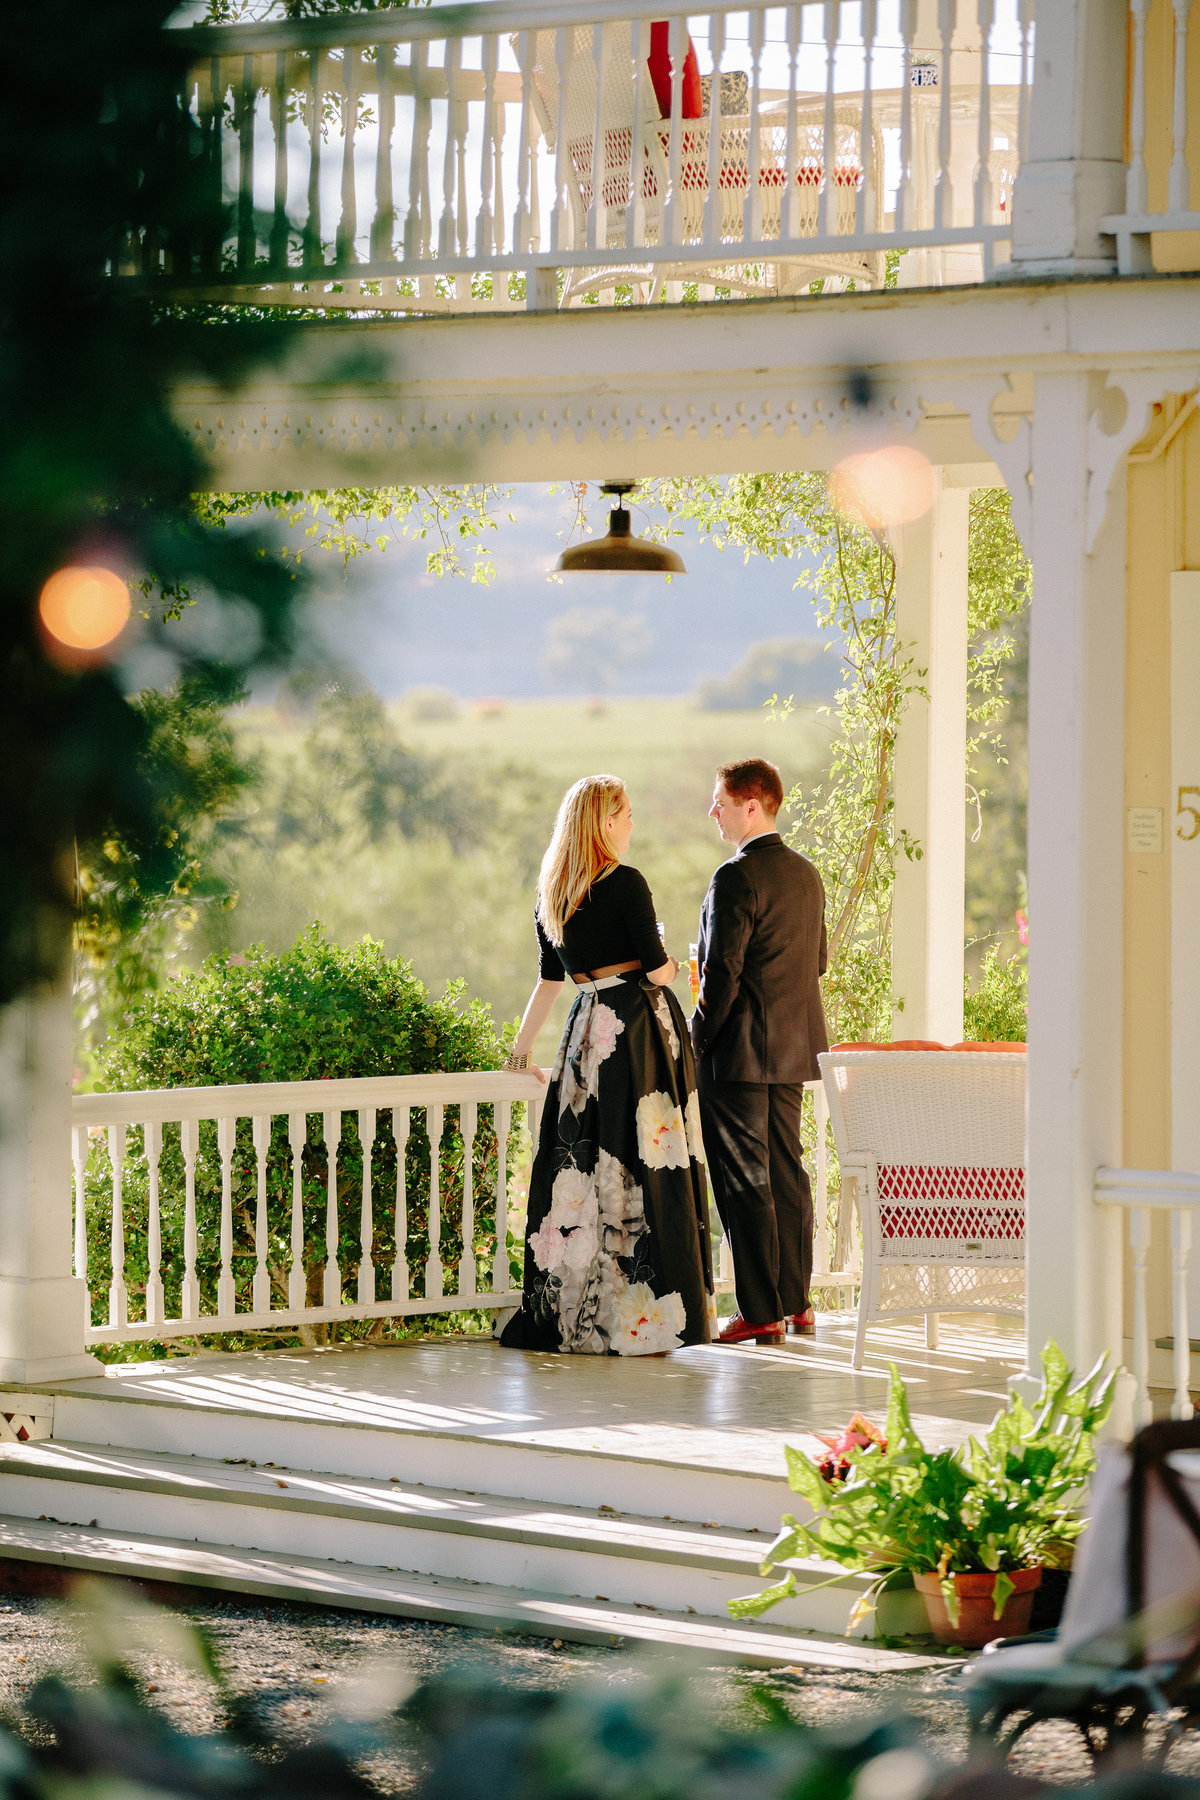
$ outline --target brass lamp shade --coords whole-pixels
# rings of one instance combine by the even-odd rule
[[[688,572],[682,559],[676,552],[648,539],[632,536],[630,514],[622,503],[624,496],[638,484],[628,481],[601,483],[601,491],[615,495],[617,502],[610,514],[608,534],[603,538],[589,540],[564,550],[555,566],[555,572],[601,571],[679,574]]]

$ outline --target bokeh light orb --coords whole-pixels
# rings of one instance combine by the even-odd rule
[[[60,660],[76,665],[103,660],[105,652],[123,630],[130,616],[131,600],[127,584],[117,573],[103,566],[69,566],[55,572],[46,582],[39,597],[38,615],[47,640],[47,648]]]
[[[936,496],[936,476],[932,465],[923,453],[910,445],[894,444],[846,456],[833,470],[830,480],[830,496],[839,509],[869,529],[879,530],[911,523],[928,513]]]

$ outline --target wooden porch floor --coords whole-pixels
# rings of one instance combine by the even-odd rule
[[[160,1363],[113,1366],[100,1378],[67,1384],[59,1392],[171,1405],[217,1415],[225,1412],[406,1433],[564,1450],[762,1476],[784,1472],[784,1445],[841,1426],[856,1409],[882,1423],[891,1360],[908,1383],[914,1423],[933,1445],[960,1443],[1006,1402],[1008,1378],[1022,1365],[1022,1336],[1017,1320],[943,1317],[940,1349],[927,1350],[920,1320],[873,1329],[864,1370],[852,1370],[853,1314],[822,1314],[816,1340],[789,1338],[785,1347],[758,1349],[690,1348],[663,1359],[602,1359],[509,1351],[486,1338],[426,1340],[394,1347],[335,1346],[323,1349],[204,1354]]]

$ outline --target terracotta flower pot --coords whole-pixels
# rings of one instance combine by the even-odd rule
[[[959,1604],[959,1624],[951,1624],[937,1575],[932,1572],[913,1572],[914,1585],[924,1600],[933,1635],[939,1643],[977,1649],[997,1638],[1022,1635],[1028,1630],[1034,1594],[1042,1579],[1042,1568],[1036,1567],[1006,1571],[1015,1591],[1010,1594],[999,1619],[993,1618],[996,1575],[988,1572],[954,1573],[952,1577]]]

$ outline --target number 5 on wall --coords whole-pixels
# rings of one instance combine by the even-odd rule
[[[1200,836],[1200,810],[1194,805],[1185,803],[1185,796],[1195,796],[1200,799],[1200,786],[1182,786],[1178,789],[1177,804],[1177,818],[1189,817],[1192,822],[1192,829],[1186,830],[1179,824],[1176,828],[1176,836],[1184,841],[1191,841]]]

